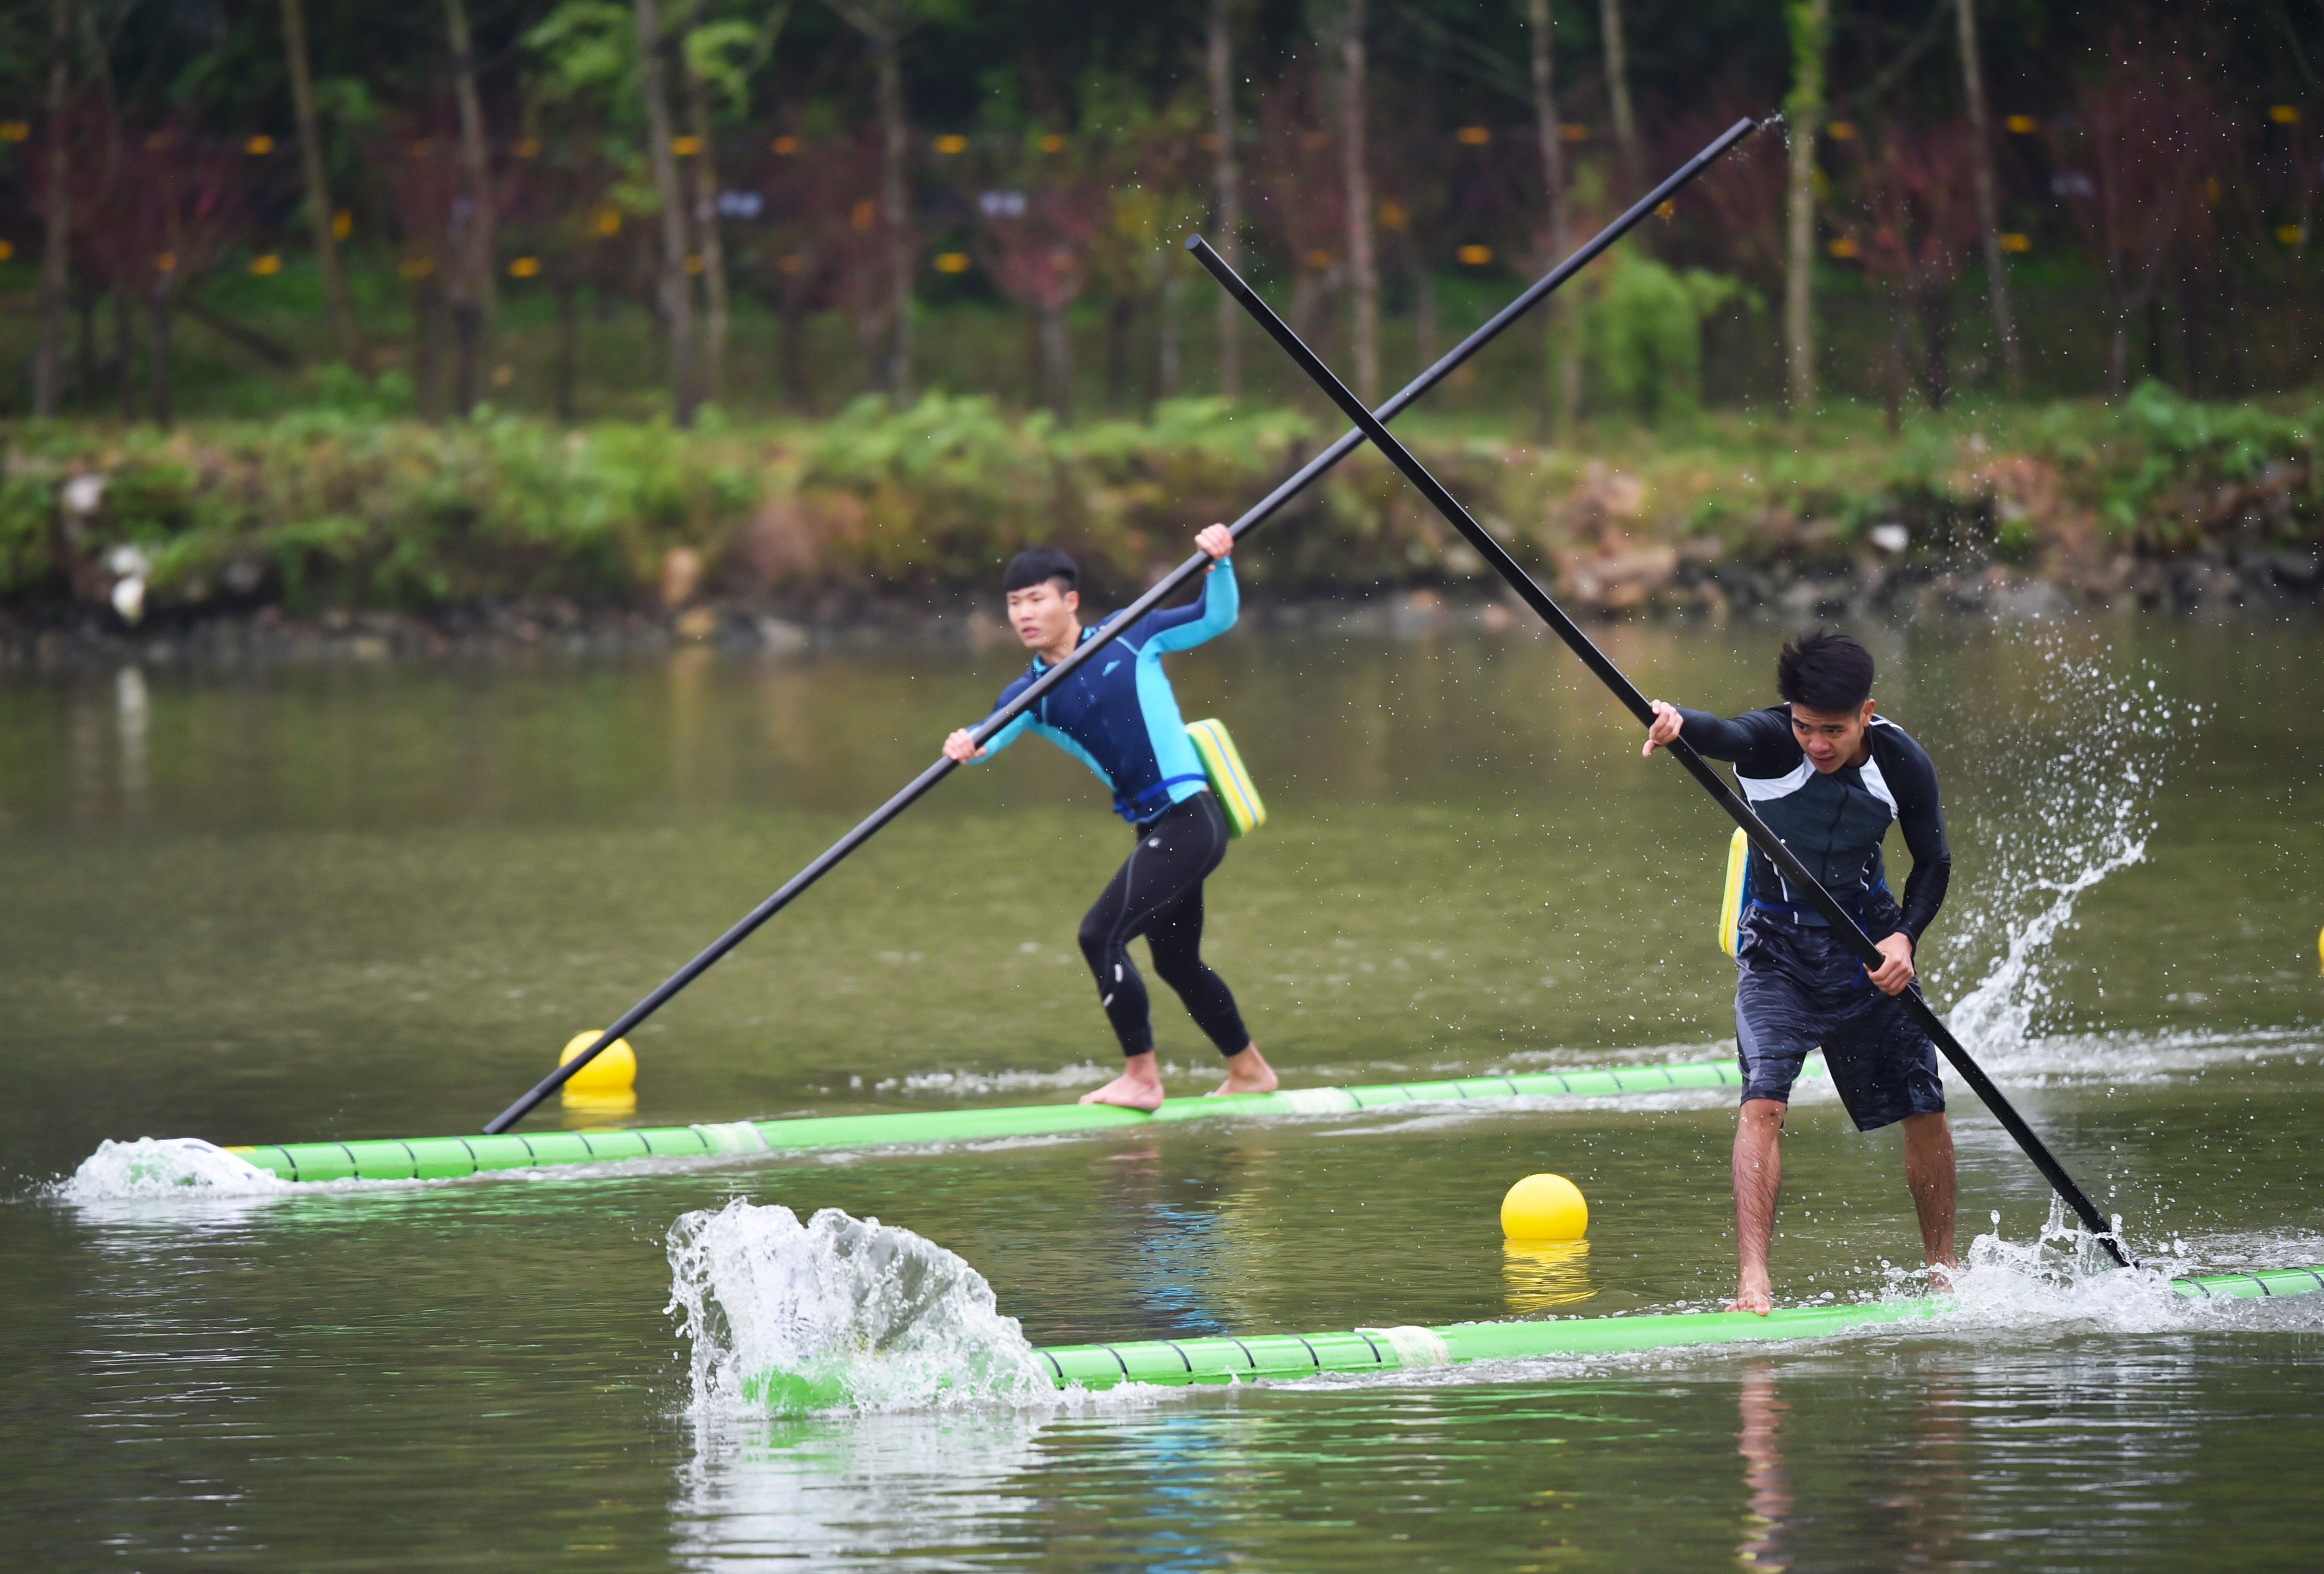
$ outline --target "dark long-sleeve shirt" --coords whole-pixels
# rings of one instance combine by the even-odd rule
[[[1917,945],[1942,903],[1950,868],[1934,766],[1926,752],[1902,728],[1877,715],[1866,731],[1870,755],[1862,765],[1819,773],[1797,741],[1786,706],[1775,706],[1728,720],[1708,712],[1681,708],[1683,737],[1702,755],[1734,764],[1738,787],[1751,805],[1842,905],[1868,915],[1868,931],[1876,940],[1901,927]],[[1899,926],[1876,921],[1886,903],[1867,906],[1868,893],[1886,891],[1880,844],[1892,819],[1899,825],[1914,864],[1904,885]],[[1825,921],[1783,879],[1780,870],[1755,847],[1746,879],[1754,903],[1790,910],[1797,922],[1820,925]]]

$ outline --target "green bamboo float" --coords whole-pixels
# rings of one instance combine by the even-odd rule
[[[1536,1072],[1361,1087],[1285,1089],[1274,1093],[1171,1099],[1151,1115],[1109,1106],[1063,1104],[808,1117],[657,1127],[239,1146],[226,1150],[287,1181],[447,1180],[491,1171],[569,1165],[918,1145],[1069,1134],[1225,1116],[1256,1118],[1343,1114],[1404,1104],[1470,1102],[1535,1097],[1609,1097],[1739,1086],[1739,1073],[1731,1060],[1694,1063]]]
[[[1780,1309],[1766,1316],[1725,1312],[1471,1323],[1433,1328],[1400,1327],[1247,1338],[1204,1338],[1042,1347],[1036,1352],[1059,1388],[1101,1389],[1131,1382],[1171,1385],[1305,1378],[1324,1373],[1376,1374],[1500,1359],[1613,1354],[1692,1346],[1827,1338],[1866,1327],[1938,1319],[1949,1308],[1940,1297]],[[2310,1294],[2324,1289],[2324,1265],[2173,1279],[2172,1289],[2188,1299],[2256,1299]],[[771,1377],[764,1382],[770,1398],[792,1384]]]

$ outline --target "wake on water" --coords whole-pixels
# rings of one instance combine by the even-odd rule
[[[673,1285],[669,1308],[692,1347],[690,1413],[698,1423],[757,1417],[920,1412],[1045,1412],[1086,1396],[1057,1392],[1016,1319],[1001,1316],[990,1284],[959,1256],[908,1230],[825,1208],[804,1225],[788,1208],[737,1201],[680,1217],[669,1235]],[[1935,1320],[1873,1326],[1815,1342],[1818,1347],[1914,1340],[1960,1341],[1981,1348],[2004,1333],[2016,1345],[2090,1334],[2144,1335],[2255,1322],[2324,1327],[2324,1295],[2277,1303],[2182,1298],[2159,1268],[2120,1272],[2056,1204],[2035,1240],[2013,1243],[1996,1233],[1976,1238],[1949,1307]],[[1453,1384],[1679,1367],[1715,1370],[1733,1350],[1702,1346],[1591,1356],[1549,1356],[1354,1376],[1338,1374],[1298,1381],[1324,1384]],[[1879,1299],[1914,1299],[1926,1292],[1923,1275],[1893,1269]],[[1144,1387],[1111,1391],[1120,1401],[1148,1403],[1167,1391]],[[2181,1273],[2197,1271],[2196,1256],[2173,1255],[2163,1263]]]
[[[61,1200],[87,1203],[171,1199],[196,1196],[223,1197],[259,1196],[291,1190],[291,1183],[211,1143],[198,1138],[141,1138],[127,1142],[106,1141],[53,1190]]]

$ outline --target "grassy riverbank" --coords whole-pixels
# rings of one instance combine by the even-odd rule
[[[640,610],[722,601],[809,610],[946,598],[987,587],[1008,552],[1050,539],[1082,556],[1102,597],[1134,589],[1182,554],[1194,525],[1238,514],[1336,433],[1304,415],[1194,400],[1163,403],[1148,422],[1097,421],[1066,429],[975,399],[932,395],[900,414],[868,399],[817,424],[558,426],[513,415],[433,426],[382,416],[352,387],[330,406],[261,422],[205,422],[175,431],[60,423],[11,431],[0,496],[0,603],[18,624],[119,619],[119,581],[140,581],[139,617],[179,619],[278,607],[296,617],[337,609],[429,615],[479,606],[563,602],[583,609]],[[1891,435],[1876,412],[1845,408],[1800,423],[1714,413],[1659,431],[1609,424],[1544,446],[1451,425],[1413,424],[1417,449],[1492,529],[1580,604],[1603,611],[1766,599],[1800,579],[1899,580],[2005,569],[2095,595],[2147,592],[2176,563],[2218,563],[2252,585],[2311,592],[2324,516],[2313,464],[2318,400],[2199,405],[2150,384],[2122,406],[2074,403],[1922,415]],[[1476,558],[1379,460],[1361,453],[1269,527],[1246,561],[1249,579],[1296,595],[1452,584],[1477,571]]]

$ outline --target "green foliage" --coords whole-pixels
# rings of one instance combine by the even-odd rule
[[[410,378],[404,372],[390,369],[369,380],[343,363],[333,362],[318,368],[313,376],[313,412],[324,416],[373,421],[409,417],[416,407],[416,392]]]
[[[896,583],[982,583],[1006,557],[1035,542],[1054,542],[1074,551],[1114,588],[1138,581],[1156,554],[1175,551],[1176,530],[1194,514],[1232,516],[1308,423],[1284,412],[1241,415],[1218,399],[1163,402],[1151,426],[1115,421],[1062,430],[1046,412],[1011,418],[991,399],[931,393],[908,411],[895,412],[878,395],[862,397],[816,433],[807,450],[799,485],[804,492],[849,496],[864,523],[832,543],[838,557],[869,578]]]
[[[567,0],[525,34],[524,42],[538,63],[537,87],[549,99],[591,98],[615,109],[624,109],[635,99],[639,61],[637,21],[631,8],[613,0]]]
[[[56,497],[54,483],[11,466],[0,485],[0,596],[21,597],[53,585],[55,567],[51,550],[51,532]]]
[[[2301,491],[2312,507],[2319,496],[2313,467],[2312,421],[2254,404],[2209,404],[2184,398],[2159,381],[2149,379],[2137,385],[2121,407],[2115,440],[2123,451],[2103,489],[2102,513],[2108,524],[2125,532],[2144,531],[2163,544],[2177,545],[2188,539],[2198,517],[2191,509],[2171,507],[2173,498],[2195,487],[2216,487],[2256,482],[2273,467],[2301,471]]]
[[[0,475],[0,601],[22,609],[70,599],[64,548],[94,564],[125,542],[147,555],[153,606],[198,608],[224,595],[279,600],[299,612],[333,606],[407,609],[552,597],[604,605],[649,604],[667,552],[683,544],[705,556],[711,583],[780,593],[932,594],[982,589],[1008,554],[1041,541],[1080,556],[1102,599],[1129,595],[1185,555],[1195,527],[1237,516],[1314,454],[1327,432],[1303,414],[1194,398],[1163,402],[1148,419],[1061,428],[1043,413],[1017,416],[989,398],[932,393],[903,412],[869,396],[823,424],[777,427],[611,422],[578,431],[507,413],[432,426],[401,419],[409,386],[334,369],[318,374],[316,407],[271,422],[208,424],[172,434],[51,423],[18,429]],[[2100,514],[2141,551],[2164,551],[2234,540],[2313,535],[2323,514],[2311,474],[2313,410],[2197,404],[2150,384],[2126,403],[1923,420],[1890,439],[1870,412],[1831,412],[1812,432],[1703,413],[1679,441],[1609,424],[1578,451],[1536,450],[1483,438],[1412,434],[1422,457],[1521,559],[1536,562],[1611,532],[1637,542],[1715,538],[1740,561],[1844,567],[1872,523],[1905,521],[1922,560],[2039,560]],[[1366,449],[1280,512],[1245,563],[1250,581],[1303,594],[1468,579],[1479,570],[1471,551],[1388,467]],[[104,478],[102,506],[62,532],[60,488],[78,473]],[[788,533],[775,567],[728,573],[768,532]]]
[[[733,19],[707,22],[690,30],[680,42],[689,69],[706,84],[715,88],[731,111],[738,115],[748,111],[751,76],[770,51],[789,8],[788,4],[770,7],[763,25],[756,26]]]
[[[1607,259],[1603,284],[1585,307],[1584,329],[1597,385],[1613,401],[1654,421],[1692,414],[1700,407],[1702,386],[1702,323],[1707,316],[1746,292],[1738,280],[1698,269],[1674,270],[1633,249],[1617,248]]]

